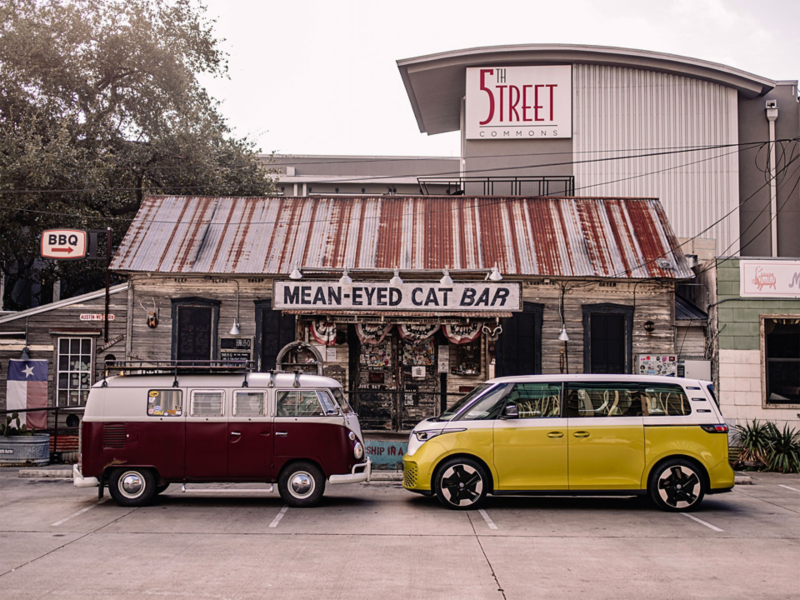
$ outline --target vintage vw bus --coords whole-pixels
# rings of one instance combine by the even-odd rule
[[[314,375],[282,373],[190,374],[169,375],[133,375],[112,377],[95,385],[90,392],[81,428],[80,461],[74,468],[74,484],[80,487],[107,486],[112,497],[119,505],[137,506],[146,504],[171,483],[212,482],[277,482],[283,501],[292,506],[313,506],[319,502],[327,482],[332,484],[365,482],[371,477],[371,462],[366,456],[359,421],[346,400],[337,380]]]
[[[604,495],[648,495],[659,508],[670,511],[694,510],[706,495],[730,491],[734,485],[734,473],[728,461],[728,429],[713,396],[710,382],[659,376],[581,374],[504,377],[487,381],[438,417],[425,420],[414,427],[404,459],[404,488],[427,495],[435,494],[444,506],[454,509],[478,509],[487,494]]]

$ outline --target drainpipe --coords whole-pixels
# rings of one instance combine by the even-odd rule
[[[766,100],[766,117],[769,123],[769,151],[770,185],[771,227],[771,257],[778,257],[777,218],[777,193],[776,170],[775,128],[775,122],[778,116],[777,100]]]

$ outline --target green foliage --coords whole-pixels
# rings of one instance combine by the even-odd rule
[[[741,448],[739,459],[739,463],[754,462],[759,463],[770,470],[785,473],[800,472],[800,433],[786,424],[781,432],[774,423],[769,422],[761,423],[756,419],[751,422],[736,426]]]
[[[0,153],[0,267],[9,278],[9,293],[17,280],[37,281],[46,287],[60,278],[63,297],[103,287],[102,261],[37,261],[39,250],[37,235],[44,229],[58,227],[89,229],[113,228],[117,244],[146,194],[240,195],[268,195],[275,187],[249,139],[234,137],[216,103],[197,80],[197,75],[227,76],[227,59],[213,33],[213,23],[205,15],[205,7],[195,0],[7,0],[0,4]],[[8,308],[25,308],[9,304],[10,292],[5,300]]]
[[[9,415],[5,415],[4,422],[0,424],[0,431],[3,437],[16,436],[28,436],[33,435],[33,431],[28,430],[27,425],[25,424],[20,425],[19,413],[15,412]],[[17,425],[13,425],[15,421]]]

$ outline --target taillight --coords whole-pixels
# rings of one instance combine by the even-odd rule
[[[725,424],[715,424],[711,425],[705,424],[707,425],[699,425],[703,430],[709,433],[721,433],[728,434],[728,426]]]

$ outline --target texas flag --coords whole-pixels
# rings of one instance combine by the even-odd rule
[[[46,408],[48,395],[48,360],[28,360],[10,359],[8,368],[7,389],[7,411],[22,409]],[[47,414],[45,410],[27,413],[19,413],[19,422],[20,426],[27,423],[28,428],[44,429],[47,425]]]

